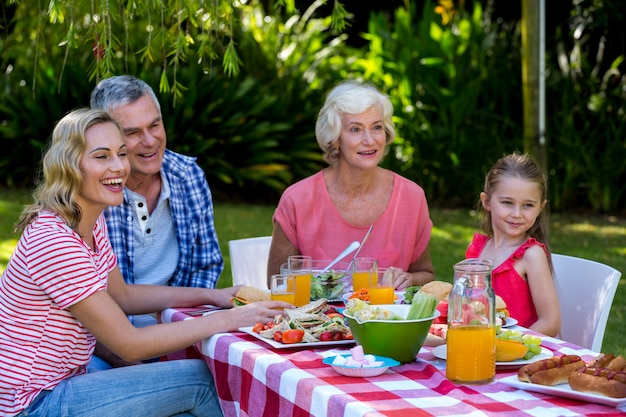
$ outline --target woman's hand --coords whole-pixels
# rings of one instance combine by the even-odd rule
[[[232,307],[232,300],[235,296],[237,292],[244,285],[239,285],[235,286],[221,289],[215,289],[211,290],[211,300],[210,304],[223,308],[227,308]]]
[[[275,316],[282,314],[285,308],[295,308],[291,304],[281,301],[264,301],[260,302],[256,302],[243,306],[229,309],[229,310],[213,314],[223,314],[227,315],[227,321],[229,328],[223,331],[234,331],[242,327],[246,327],[253,326],[258,323],[267,323],[274,320]]]
[[[403,290],[409,287],[414,285],[413,282],[413,278],[412,274],[401,269],[402,268],[390,267],[396,272],[394,273],[395,279],[393,284],[395,290]]]

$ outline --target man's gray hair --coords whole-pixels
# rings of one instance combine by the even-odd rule
[[[108,112],[121,106],[133,103],[146,95],[151,95],[160,114],[161,112],[160,104],[152,88],[142,80],[130,75],[120,75],[111,77],[103,80],[95,87],[91,94],[90,103],[90,107],[102,109]]]

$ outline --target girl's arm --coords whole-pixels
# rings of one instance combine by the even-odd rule
[[[522,260],[525,274],[530,290],[532,299],[539,319],[529,329],[550,336],[556,336],[560,333],[561,321],[559,303],[558,297],[546,255],[543,249],[538,246],[533,246],[527,250]]]
[[[184,321],[137,328],[132,325],[114,298],[121,297],[129,312],[146,312],[149,306],[158,307],[151,312],[157,311],[168,306],[189,306],[208,303],[223,305],[232,290],[214,290],[219,295],[213,296],[210,290],[203,290],[196,288],[189,288],[146,286],[143,293],[135,290],[141,286],[127,285],[118,281],[121,277],[117,268],[110,274],[109,291],[99,291],[70,307],[72,313],[98,340],[116,354],[128,362],[134,362],[160,356],[183,349],[202,339],[207,338],[217,333],[237,330],[239,327],[252,326],[258,322],[269,322],[285,308],[291,307],[288,303],[272,301],[255,303],[245,306],[220,311],[207,316]],[[196,296],[195,292],[205,295]],[[185,301],[187,294],[190,298]]]

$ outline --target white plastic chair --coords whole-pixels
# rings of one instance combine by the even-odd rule
[[[246,238],[228,241],[230,257],[233,285],[237,285],[242,284],[252,286],[261,289],[268,289],[267,280],[267,270],[269,253],[272,237],[270,236],[264,236],[260,237]]]
[[[559,298],[562,324],[560,338],[569,342],[592,350],[596,352],[601,352],[603,339],[609,314],[617,287],[621,276],[621,272],[605,264],[581,258],[557,254],[552,254],[555,276],[555,285]]]

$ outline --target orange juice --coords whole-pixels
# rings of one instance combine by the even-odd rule
[[[370,287],[368,290],[370,297],[370,305],[383,304],[393,304],[395,297],[394,288],[391,286],[376,286],[374,287]]]
[[[311,282],[312,276],[310,272],[305,273],[301,272],[295,272],[295,301],[294,305],[298,307],[302,306],[310,302]]]
[[[447,337],[446,377],[453,382],[468,384],[479,384],[491,382],[495,376],[495,332],[493,326],[483,325],[459,325],[449,327]]]
[[[284,301],[293,305],[295,305],[296,295],[295,293],[291,292],[283,292],[285,293],[277,292],[273,292],[270,297],[272,301]]]
[[[370,276],[373,274],[369,271],[354,271],[352,273],[353,287],[354,292],[363,288],[370,288]]]

